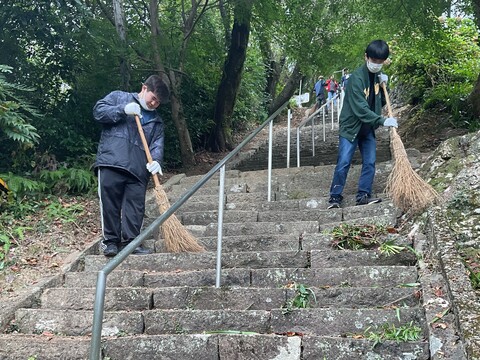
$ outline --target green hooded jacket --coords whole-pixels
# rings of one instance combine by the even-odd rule
[[[373,129],[377,129],[381,125],[383,125],[385,118],[381,116],[382,108],[386,103],[384,94],[379,82],[377,74],[374,76],[375,86],[374,84],[375,94],[375,111],[371,110],[368,103],[368,98],[370,86],[369,73],[366,64],[353,71],[350,77],[346,88],[344,101],[340,116],[340,124],[339,135],[353,142],[357,136],[363,123],[371,125]]]

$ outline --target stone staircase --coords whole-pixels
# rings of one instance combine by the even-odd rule
[[[338,137],[338,125],[335,112],[335,119],[332,132],[332,124],[330,116],[326,119],[325,130],[325,142],[323,138],[323,128],[321,117],[315,117],[313,128],[310,123],[300,130],[300,166],[318,166],[332,164],[336,164]],[[260,170],[268,168],[268,141],[265,142],[237,161],[232,168],[244,171]],[[274,132],[273,137],[273,151],[272,168],[277,169],[285,168],[287,165],[287,139],[288,131],[287,127],[281,127]],[[381,128],[376,131],[377,139],[377,161],[382,162],[389,161],[391,157],[390,144],[388,130]],[[297,167],[297,128],[290,129],[290,167]],[[353,164],[361,164],[361,159],[358,151],[354,157]],[[314,156],[311,148],[315,147]],[[313,135],[314,140],[312,140],[312,131]]]
[[[340,209],[325,210],[334,165],[326,165],[274,170],[272,180],[273,201],[267,201],[267,170],[250,171],[228,170],[226,174],[221,287],[215,289],[215,279],[218,203],[218,173],[175,214],[208,250],[204,253],[166,254],[162,239],[149,239],[145,245],[155,250],[153,255],[131,256],[108,276],[102,337],[102,359],[212,359],[219,360],[242,359],[275,360],[429,359],[428,331],[418,285],[417,260],[413,252],[406,250],[389,257],[376,250],[341,250],[333,248],[331,231],[340,223],[395,225],[398,213],[390,201],[367,206],[352,206],[360,166],[352,165],[345,191],[345,206]],[[83,266],[78,271],[66,273],[62,284],[45,290],[32,307],[19,308],[8,332],[0,336],[0,359],[88,359],[97,273],[108,261],[103,255],[85,255]],[[418,326],[421,330],[419,341],[386,341],[376,344],[364,336],[368,331],[379,332],[385,327]],[[164,185],[172,203],[201,178],[177,175]],[[390,161],[378,163],[375,190],[380,196],[391,167]],[[397,245],[411,245],[408,239],[391,234]],[[292,302],[299,299],[308,300],[308,307],[295,307]],[[154,210],[155,202],[152,195],[147,206]],[[156,215],[149,209],[146,224]],[[298,292],[299,287],[309,289],[307,293]]]

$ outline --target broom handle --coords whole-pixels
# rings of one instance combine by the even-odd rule
[[[393,114],[390,101],[389,95],[386,87],[386,83],[382,81],[381,86],[383,89],[386,101],[387,108],[389,117],[393,117]]]
[[[145,137],[143,129],[138,115],[135,115],[135,119],[137,126],[143,145],[146,155],[148,163],[150,163],[153,161],[149,148],[147,141]],[[153,182],[154,180],[155,187],[157,187],[161,186],[159,179],[157,174],[152,174]]]

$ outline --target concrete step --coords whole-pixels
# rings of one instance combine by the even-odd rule
[[[274,309],[270,311],[258,310],[159,310],[155,309],[142,311],[108,311],[104,312],[103,336],[111,336],[143,334],[151,335],[188,333],[188,334],[227,330],[244,331],[252,331],[262,333],[279,333],[296,332],[324,336],[343,336],[349,333],[358,333],[363,332],[368,328],[380,328],[386,324],[398,326],[411,323],[421,327],[425,321],[422,310],[413,308],[402,308],[399,315],[396,309],[358,309],[338,308],[334,309],[312,308],[305,309],[294,309],[287,313],[282,309]],[[90,333],[93,311],[54,310],[36,309],[19,309],[16,313],[16,324],[20,332],[24,334],[37,334],[45,331],[68,336],[84,336]]]
[[[313,250],[309,252],[302,250],[240,252],[223,252],[222,257],[222,268],[236,268],[240,267],[259,268],[280,267],[320,268],[344,266],[349,266],[353,263],[360,265],[411,265],[416,263],[416,257],[411,251],[405,250],[391,256],[383,254],[376,250],[345,250],[328,249],[324,250]],[[122,269],[129,270],[159,271],[180,270],[194,270],[216,268],[216,252],[205,252],[203,253],[181,253],[175,254],[161,253],[139,256],[132,256],[128,258],[120,265]],[[99,270],[110,260],[102,256],[90,255],[85,258],[85,267],[86,271]]]
[[[221,286],[282,287],[292,283],[302,283],[317,288],[335,286],[358,287],[378,287],[399,286],[416,283],[417,279],[416,267],[411,266],[351,266],[347,268],[336,267],[324,268],[280,268],[258,269],[226,269],[221,271]],[[215,285],[216,274],[214,269],[209,270],[195,271],[149,272],[144,274],[144,286],[149,287],[196,286],[210,286]]]
[[[170,271],[191,270],[214,269],[216,266],[216,253],[210,252],[202,253],[181,253],[175,254],[161,253],[139,256],[132,256],[126,259],[119,267],[119,269],[126,270],[161,271]],[[224,253],[222,256],[222,268],[235,268],[246,267],[253,268],[285,267],[304,268],[309,267],[309,253],[305,251],[286,251],[268,252],[238,252]],[[85,257],[85,271],[98,271],[110,260],[102,256],[90,255]]]
[[[246,335],[240,334],[190,334],[146,335],[114,337],[106,337],[102,339],[102,358],[129,360],[140,359],[152,360],[161,358],[163,360],[186,360],[248,359],[277,360],[281,359],[296,360],[309,360],[330,359],[341,360],[364,359],[377,359],[390,360],[407,359],[430,360],[428,342],[410,342],[406,343],[387,341],[373,346],[373,342],[365,339],[359,339],[293,334],[289,336],[282,334],[264,334]],[[28,359],[34,356],[38,359],[55,359],[84,360],[89,357],[90,337],[71,337],[60,335],[30,335],[17,334],[13,335],[0,335],[0,358],[7,360]]]
[[[318,221],[286,221],[284,222],[248,222],[224,223],[222,229],[223,235],[226,236],[246,235],[263,234],[290,234],[313,233],[318,233],[320,228]],[[193,236],[198,237],[213,236],[218,234],[218,228],[217,223],[211,223],[207,225],[188,225],[184,227],[191,232]]]
[[[76,336],[74,337],[62,335],[58,335],[48,332],[40,335],[22,334],[0,334],[0,359],[5,360],[52,359],[84,360],[89,358],[90,340],[90,336]]]
[[[220,288],[210,287],[177,287],[155,288],[108,288],[105,297],[105,311],[139,310],[158,309],[237,310],[268,310],[284,308],[287,302],[294,299],[297,294],[290,284],[288,288],[224,287]],[[419,305],[419,297],[416,292],[409,288],[349,288],[341,287],[315,288],[311,287],[315,297],[310,297],[309,307],[314,308],[341,307],[360,308],[394,306],[411,307]],[[41,297],[40,304],[42,309],[74,310],[93,310],[95,294],[95,288],[54,288],[45,290]]]
[[[346,268],[339,267],[317,268],[286,268],[252,269],[228,268],[221,271],[221,286],[283,287],[293,283],[302,283],[317,288],[338,286],[353,287],[374,287],[403,286],[407,284],[415,284],[417,280],[416,268],[412,266],[357,266],[353,265]],[[165,271],[155,270],[146,272],[135,270],[116,269],[108,277],[107,286],[112,287],[131,287],[144,286],[149,288],[187,286],[194,287],[215,285],[216,273],[215,269],[193,270],[181,271],[177,269],[169,269]],[[97,271],[85,271],[81,272],[68,273],[65,278],[65,287],[76,287],[83,288],[96,286]]]

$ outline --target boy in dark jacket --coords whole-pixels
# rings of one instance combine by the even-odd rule
[[[392,117],[386,118],[381,116],[382,108],[385,104],[385,96],[379,84],[388,82],[388,76],[379,72],[389,55],[389,48],[386,42],[382,40],[374,40],[367,46],[365,54],[365,64],[352,73],[348,81],[343,105],[340,117],[338,157],[330,190],[330,196],[328,208],[339,208],[343,199],[342,193],[355,150],[358,146],[362,159],[362,166],[356,198],[356,205],[363,205],[381,202],[380,198],[372,198],[371,194],[375,174],[376,150],[375,130],[381,125],[385,126],[398,127],[397,119]]]
[[[159,76],[152,75],[143,84],[140,93],[131,93],[120,91],[113,91],[95,104],[93,111],[94,119],[103,125],[95,166],[98,177],[98,191],[100,203],[102,231],[103,236],[102,249],[105,256],[110,257],[114,256],[140,233],[145,210],[145,197],[148,182],[152,174],[162,174],[160,164],[163,160],[164,144],[164,124],[156,110],[161,103],[169,102],[169,91],[167,86]],[[146,156],[135,120],[135,114],[140,117],[143,129],[154,161],[147,164]],[[134,250],[133,254],[149,254],[149,250],[139,246]]]

